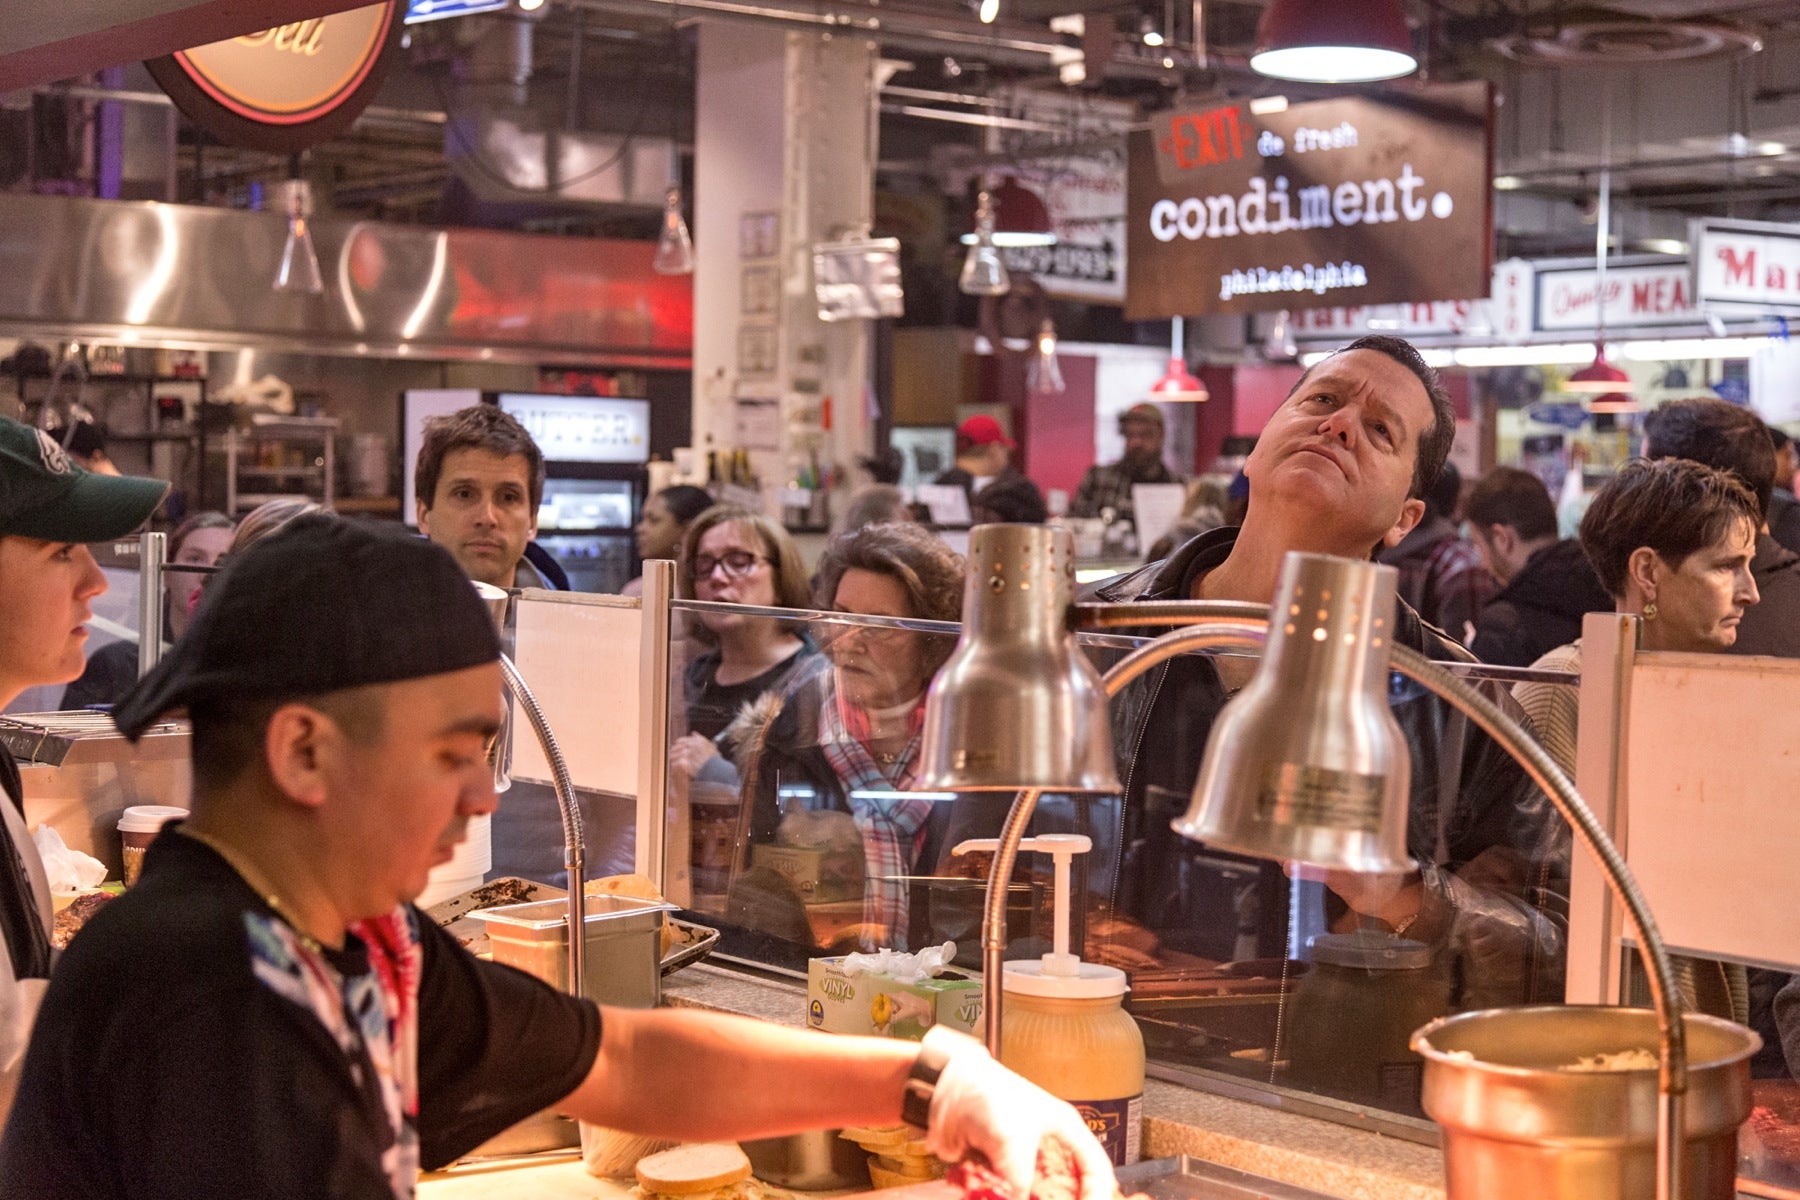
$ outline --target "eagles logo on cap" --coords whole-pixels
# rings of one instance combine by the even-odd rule
[[[72,469],[72,465],[63,447],[44,430],[36,429],[36,434],[42,463],[46,470],[57,475],[67,475]]]

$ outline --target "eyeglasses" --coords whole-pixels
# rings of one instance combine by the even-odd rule
[[[887,626],[869,626],[844,623],[819,621],[814,623],[814,640],[823,649],[846,646],[854,641],[866,645],[891,645],[908,638],[934,635],[921,635],[902,628]]]
[[[696,581],[711,578],[716,568],[722,567],[727,578],[740,578],[752,572],[758,563],[768,561],[764,556],[741,550],[732,550],[717,558],[707,555],[696,555],[692,561],[693,577]]]

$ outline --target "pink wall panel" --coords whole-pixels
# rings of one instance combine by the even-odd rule
[[[1095,448],[1094,431],[1096,404],[1096,361],[1093,357],[1061,354],[1058,361],[1067,389],[1059,394],[1024,394],[1024,416],[1017,439],[1021,445],[1021,469],[1044,491],[1061,487],[1072,495],[1086,469],[1094,463]]]

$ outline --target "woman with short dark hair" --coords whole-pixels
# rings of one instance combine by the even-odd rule
[[[1750,568],[1761,518],[1757,498],[1736,475],[1682,459],[1628,462],[1592,499],[1578,531],[1581,544],[1620,613],[1638,617],[1640,650],[1720,653],[1732,647],[1745,609],[1760,599]],[[1567,684],[1519,683],[1512,688],[1546,751],[1572,777],[1575,769],[1579,709],[1577,689]],[[1743,967],[1701,959],[1677,958],[1677,973],[1688,1006],[1747,1023],[1748,995]],[[1542,655],[1532,669],[1580,672],[1581,666],[1580,639]]]

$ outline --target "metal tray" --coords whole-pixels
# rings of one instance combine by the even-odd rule
[[[1284,1183],[1267,1180],[1249,1173],[1185,1155],[1171,1158],[1146,1161],[1121,1169],[1117,1173],[1121,1190],[1129,1196],[1140,1192],[1154,1200],[1332,1200],[1326,1194]]]
[[[664,977],[708,957],[718,945],[721,935],[719,930],[669,916],[664,919],[684,933],[684,943],[672,946],[667,954],[661,959],[660,974]]]
[[[501,877],[430,907],[424,912],[473,953],[482,956],[491,954],[492,947],[486,922],[471,916],[478,910],[497,906],[567,898],[567,891],[553,886],[515,877]],[[717,929],[666,916],[667,920],[684,932],[683,943],[671,947],[660,963],[660,974],[664,977],[711,955],[719,943],[720,933]],[[482,904],[478,897],[502,883],[518,884],[521,895],[518,899],[491,900]]]

